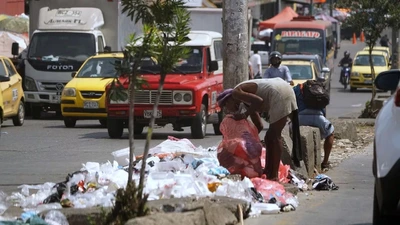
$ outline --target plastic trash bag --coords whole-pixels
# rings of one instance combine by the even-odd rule
[[[279,205],[285,205],[286,203],[286,197],[291,197],[286,195],[285,194],[285,190],[283,185],[279,183],[278,182],[260,178],[252,178],[251,180],[255,187],[257,191],[263,195],[265,201],[271,203],[276,203]]]
[[[262,145],[258,135],[258,131],[254,124],[249,121],[250,120],[245,119],[237,121],[233,119],[229,114],[221,121],[220,130],[223,136],[223,140],[218,147],[218,159],[221,165],[222,166],[228,169],[231,174],[240,174],[244,177],[246,176],[250,178],[261,176],[262,172],[261,161],[260,159],[262,151]]]
[[[7,195],[2,191],[0,191],[0,216],[8,209],[9,205],[9,203],[7,201]]]
[[[339,188],[339,186],[338,186],[334,183],[330,177],[324,174],[320,174],[318,175],[317,175],[312,185],[314,190],[338,190]]]
[[[45,217],[45,222],[46,222],[50,225],[69,225],[69,224],[65,215],[59,211],[57,210],[52,210],[48,212]]]

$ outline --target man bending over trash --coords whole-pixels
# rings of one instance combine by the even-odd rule
[[[300,146],[300,141],[297,106],[296,102],[296,98],[292,88],[287,82],[280,78],[272,78],[270,79],[257,79],[245,81],[239,84],[233,89],[232,96],[236,103],[238,102],[242,102],[249,105],[248,110],[244,113],[239,112],[234,114],[233,118],[237,120],[244,119],[254,114],[265,113],[269,116],[269,128],[264,138],[266,145],[267,154],[266,155],[266,166],[264,172],[269,180],[278,181],[278,174],[283,147],[282,137],[281,135],[283,129],[286,125],[288,117],[293,121],[293,155],[294,163],[299,166],[302,156]]]

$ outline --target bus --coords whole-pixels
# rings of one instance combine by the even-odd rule
[[[283,22],[275,24],[271,38],[272,40],[271,51],[278,51],[282,54],[319,54],[328,68],[333,72],[334,66],[335,51],[337,51],[337,49],[333,32],[333,26],[330,21],[316,20],[312,17],[303,16],[299,16],[288,22]]]

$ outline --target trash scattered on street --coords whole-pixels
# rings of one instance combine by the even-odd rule
[[[338,186],[334,183],[330,177],[324,174],[320,174],[316,176],[314,181],[312,185],[314,190],[338,190],[339,188],[339,186]]]
[[[280,183],[260,177],[236,179],[231,179],[229,170],[221,166],[218,160],[216,147],[206,148],[196,147],[187,139],[177,139],[171,136],[168,139],[151,149],[150,154],[146,161],[146,184],[144,192],[149,194],[149,200],[190,197],[203,197],[224,196],[249,201],[252,205],[251,216],[293,211],[300,205],[296,196],[286,191],[282,183],[290,182],[302,190],[308,190],[306,182],[297,176],[289,166],[281,163],[279,171],[279,177]],[[66,176],[64,181],[57,183],[48,182],[41,185],[20,185],[21,192],[14,192],[9,197],[0,191],[0,216],[11,205],[22,207],[26,213],[20,216],[26,219],[32,219],[36,215],[46,210],[51,210],[43,220],[51,224],[67,224],[65,217],[57,209],[72,207],[76,208],[107,207],[113,206],[116,190],[126,187],[128,176],[129,149],[125,148],[111,153],[114,158],[113,162],[108,161],[104,163],[90,162],[83,164],[81,169]],[[139,184],[139,174],[142,163],[142,156],[135,156],[133,180]],[[314,183],[316,189],[325,182],[332,189],[336,187],[327,176],[316,177],[321,184]],[[261,156],[261,161],[265,161],[265,152]]]

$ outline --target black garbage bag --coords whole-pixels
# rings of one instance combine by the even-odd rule
[[[56,192],[47,197],[44,201],[43,199],[43,204],[47,204],[51,203],[60,202],[63,195],[67,189],[67,184],[72,177],[76,174],[83,173],[87,173],[87,171],[77,171],[71,174],[68,174],[65,181],[61,182],[58,183],[53,186],[53,189],[56,189]],[[75,184],[70,187],[70,191],[71,195],[74,195],[77,191],[78,193],[78,185]]]
[[[320,175],[317,175],[313,183],[313,189],[318,190],[338,190],[339,188],[340,187],[336,185],[329,176],[322,174],[318,174]]]

